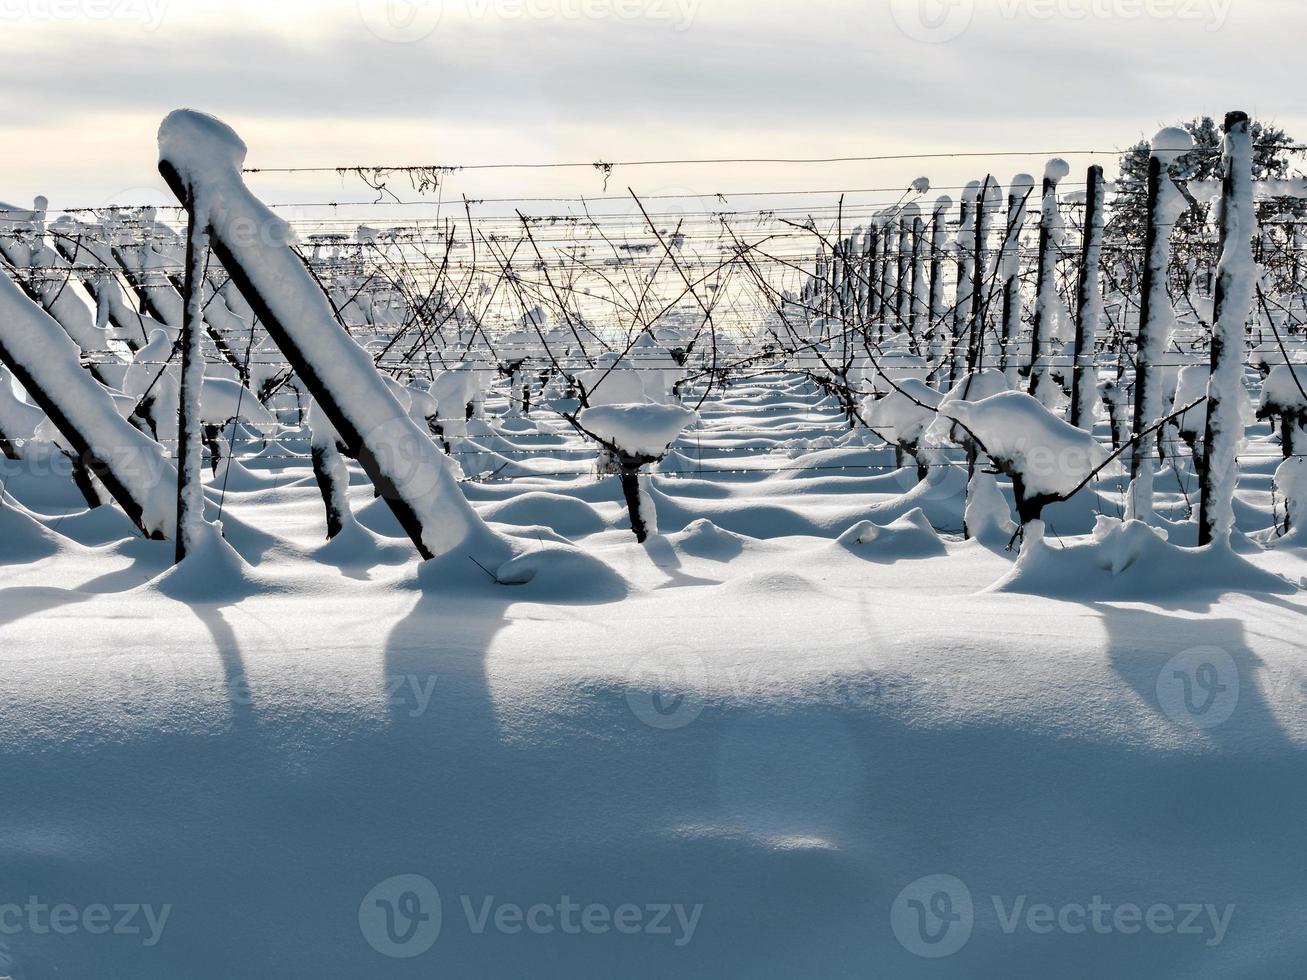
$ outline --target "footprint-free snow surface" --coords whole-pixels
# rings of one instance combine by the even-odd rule
[[[1307,678],[1303,551],[1236,538],[1234,551],[1201,552],[1160,475],[1158,532],[1120,522],[1120,493],[1050,507],[1045,538],[1018,561],[1002,539],[962,540],[964,478],[922,483],[808,383],[776,375],[714,393],[648,485],[660,532],[636,544],[616,477],[596,478],[593,454],[553,412],[491,421],[464,472],[499,474],[461,486],[482,517],[522,546],[507,586],[463,557],[423,565],[383,501],[352,468],[354,521],[329,544],[305,437],[236,446],[242,462],[220,470],[206,492],[224,532],[173,571],[171,543],[145,541],[115,508],[84,511],[69,479],[28,462],[6,464],[0,527],[0,974],[27,980],[174,980],[178,978],[629,977],[1290,977],[1306,962]],[[1274,525],[1271,454],[1246,470],[1235,506],[1242,528]]]

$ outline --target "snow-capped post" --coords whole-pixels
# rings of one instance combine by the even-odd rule
[[[1020,253],[1020,243],[1025,223],[1029,201],[1034,189],[1034,178],[1027,174],[1019,174],[1012,180],[1007,201],[1007,226],[999,260],[999,276],[1003,289],[1003,312],[999,368],[1011,377],[1015,372],[1013,353],[1020,332],[1023,312]]]
[[[974,269],[974,248],[966,241],[974,225],[974,211],[981,183],[973,181],[966,186],[962,195],[956,253],[957,257],[957,278],[952,335],[952,355],[950,359],[949,388],[954,385],[963,372],[967,359],[968,348],[964,341],[971,309],[971,294]]]
[[[1094,357],[1097,337],[1101,327],[1104,306],[1102,290],[1102,259],[1105,229],[1105,183],[1103,166],[1093,165],[1088,169],[1082,256],[1078,291],[1072,386],[1071,425],[1092,432],[1095,422],[1095,408],[1097,400],[1097,376]]]
[[[931,340],[931,348],[934,362],[932,369],[937,372],[947,359],[951,359],[950,342],[950,331],[944,324],[945,306],[944,256],[948,240],[947,212],[952,206],[952,198],[943,195],[937,201],[932,217],[930,247],[929,289],[927,334]]]
[[[897,324],[894,329],[896,333],[903,331],[909,324],[913,302],[911,277],[912,269],[912,235],[913,223],[919,214],[916,204],[908,204],[902,210],[899,222],[896,279]]]
[[[1194,148],[1194,139],[1186,130],[1169,128],[1159,132],[1153,140],[1149,168],[1147,229],[1135,377],[1134,433],[1142,432],[1163,415],[1162,373],[1159,363],[1165,355],[1175,324],[1175,315],[1169,289],[1173,228],[1188,206],[1187,200],[1170,176],[1170,169],[1176,160]],[[1126,516],[1145,521],[1151,520],[1154,482],[1161,437],[1154,435],[1141,441],[1134,449],[1130,468],[1132,480]]]
[[[987,305],[985,280],[987,261],[987,248],[991,225],[992,201],[999,192],[999,188],[992,175],[987,175],[979,191],[976,204],[971,297],[970,334],[968,348],[968,374],[975,374],[983,364],[984,325],[983,321]]]
[[[910,291],[911,290],[908,328],[911,347],[915,353],[921,354],[921,329],[920,322],[923,305],[921,298],[926,283],[924,249],[925,223],[921,216],[917,214],[912,221],[912,241]]]
[[[194,188],[190,188],[186,205],[188,218],[184,290],[184,310],[181,340],[181,364],[177,464],[177,529],[175,559],[179,563],[199,548],[204,522],[204,501],[202,472],[202,440],[201,397],[205,370],[201,347],[204,273],[208,250],[208,231],[201,218],[197,220],[194,196]]]
[[[247,148],[234,131],[216,118],[190,110],[176,110],[165,119],[159,132],[160,172],[180,202],[189,202],[193,189],[196,220],[208,228],[212,251],[341,438],[350,456],[357,459],[423,557],[429,559],[461,551],[488,569],[496,568],[512,557],[512,545],[489,529],[464,497],[442,452],[399,402],[367,353],[339,323],[326,295],[290,245],[291,230],[247,189],[241,175]]]
[[[1237,457],[1243,430],[1239,398],[1243,369],[1247,326],[1252,310],[1257,272],[1251,248],[1256,226],[1252,172],[1253,152],[1249,115],[1238,111],[1226,115],[1223,148],[1223,193],[1219,210],[1221,238],[1215,301],[1205,447],[1201,470],[1200,546],[1215,544],[1228,546],[1234,527],[1234,493],[1238,472]]]
[[[1056,157],[1047,164],[1042,185],[1042,209],[1040,226],[1035,310],[1033,320],[1030,377],[1030,394],[1051,410],[1058,402],[1059,392],[1053,378],[1051,361],[1057,310],[1059,302],[1056,280],[1057,258],[1064,234],[1058,195],[1058,185],[1070,172],[1069,163]]]
[[[881,314],[883,282],[880,275],[881,230],[874,217],[868,229],[867,263],[866,267],[868,280],[867,293],[867,309],[866,320],[869,326],[874,323]]]

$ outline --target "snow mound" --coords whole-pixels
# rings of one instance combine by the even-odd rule
[[[59,553],[72,543],[45,526],[17,501],[6,493],[0,490],[0,538],[4,543],[4,554],[7,563],[18,564],[32,563]]]
[[[1189,598],[1229,593],[1291,595],[1298,589],[1283,578],[1258,568],[1226,547],[1218,546],[1202,549],[1180,548],[1168,542],[1163,533],[1138,521],[1125,522],[1100,516],[1091,541],[1060,548],[1041,542],[1032,547],[1028,541],[1012,571],[988,592],[1032,595],[1075,601],[1115,600],[1136,601]]]
[[[148,586],[177,601],[204,604],[224,604],[253,594],[279,591],[255,577],[251,568],[221,534],[222,524],[204,524],[199,535],[198,546],[181,562],[150,582]]]
[[[728,561],[741,553],[747,539],[741,535],[722,529],[707,519],[699,519],[688,525],[683,531],[671,536],[678,550],[696,557],[722,562]]]
[[[633,404],[629,403],[597,406],[584,410],[579,417],[580,424],[599,438],[614,445],[629,455],[653,458],[661,458],[685,429],[697,420],[697,413],[679,406],[655,404]]]
[[[629,586],[625,579],[611,567],[596,557],[571,545],[545,542],[534,550],[516,557],[501,565],[494,573],[498,586],[512,586],[511,598],[565,604],[581,604],[618,601],[628,596]]]
[[[944,543],[930,523],[923,510],[915,509],[887,526],[865,521],[851,528],[838,538],[836,544],[861,556],[883,561],[944,556],[947,552]]]
[[[567,537],[579,537],[596,533],[607,529],[608,523],[594,506],[574,497],[545,492],[522,493],[508,500],[491,505],[481,512],[485,519],[495,523],[519,526],[544,525]]]

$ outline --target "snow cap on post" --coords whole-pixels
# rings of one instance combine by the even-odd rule
[[[1197,147],[1193,135],[1181,128],[1173,127],[1168,127],[1159,131],[1154,137],[1151,144],[1151,155],[1161,161],[1164,167],[1172,166],[1181,157],[1193,151]]]
[[[1067,177],[1070,173],[1070,166],[1068,162],[1061,158],[1053,158],[1047,163],[1043,179],[1047,182],[1058,183]]]
[[[247,146],[230,126],[213,116],[191,109],[179,109],[172,112],[163,120],[158,133],[160,161],[169,163],[191,184],[195,176],[215,177],[241,171],[247,156]]]

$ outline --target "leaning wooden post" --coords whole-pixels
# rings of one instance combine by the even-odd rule
[[[1211,354],[1212,372],[1208,390],[1208,416],[1201,474],[1200,545],[1220,544],[1228,547],[1234,527],[1234,493],[1238,475],[1238,452],[1243,428],[1238,395],[1242,386],[1247,324],[1252,312],[1257,271],[1251,249],[1256,226],[1252,172],[1253,151],[1248,114],[1234,111],[1226,116],[1223,149],[1223,194],[1220,207],[1221,244],[1216,291]]]
[[[204,521],[204,500],[202,474],[202,442],[201,397],[204,375],[204,363],[201,349],[204,269],[208,252],[208,230],[197,220],[193,189],[186,202],[188,220],[184,290],[184,313],[181,341],[182,355],[179,404],[176,562],[180,563],[199,547]]]
[[[1059,394],[1054,385],[1051,365],[1055,315],[1058,304],[1056,277],[1057,251],[1061,246],[1062,226],[1058,195],[1058,185],[1070,172],[1069,165],[1063,159],[1053,159],[1047,165],[1044,176],[1039,244],[1036,301],[1032,327],[1030,394],[1051,410],[1056,405]]]
[[[1103,316],[1102,273],[1102,258],[1105,229],[1105,181],[1103,167],[1094,164],[1088,170],[1083,245],[1077,303],[1076,330],[1072,384],[1071,424],[1090,432],[1094,429],[1097,386],[1095,359],[1096,342]]]

